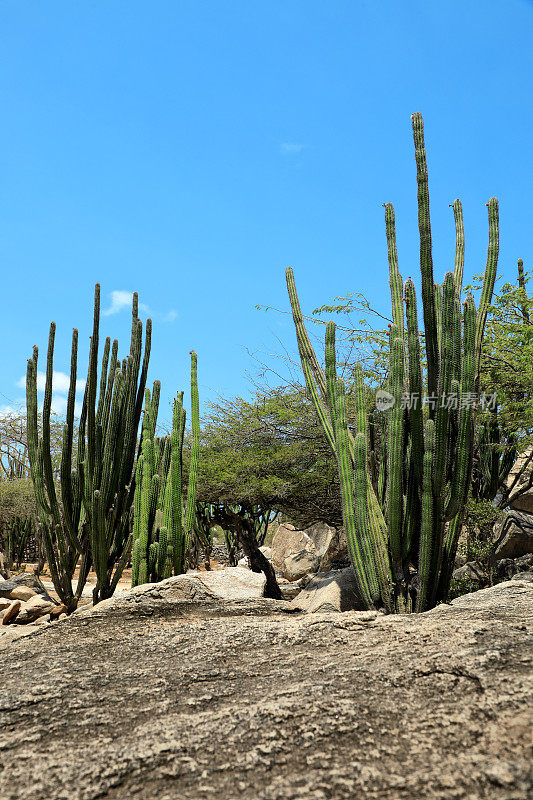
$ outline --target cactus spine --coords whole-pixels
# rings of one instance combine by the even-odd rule
[[[394,612],[422,611],[446,599],[471,480],[476,398],[478,393],[481,350],[486,318],[493,292],[498,255],[498,203],[494,197],[488,202],[489,242],[483,288],[477,313],[472,295],[467,295],[462,321],[460,307],[464,262],[464,233],[462,207],[458,199],[453,203],[456,237],[455,271],[447,273],[441,286],[434,283],[427,165],[422,117],[417,112],[412,118],[418,186],[418,212],[426,366],[423,370],[415,288],[410,277],[404,284],[398,266],[394,211],[390,202],[384,206],[393,323],[389,332],[389,390],[395,403],[382,415],[381,464],[376,463],[376,420],[367,421],[361,365],[355,367],[356,427],[354,436],[347,425],[344,383],[335,377],[335,324],[329,322],[326,331],[326,365],[324,374],[307,336],[291,269],[287,269],[287,284],[306,383],[323,428],[337,460],[341,486],[341,500],[350,554],[363,607],[381,607]],[[428,407],[423,406],[424,381],[427,389]]]
[[[145,394],[145,412],[142,436],[142,453],[137,466],[138,477],[135,493],[132,563],[132,587],[147,582],[157,582],[173,574],[182,574],[186,569],[186,557],[192,529],[195,522],[195,510],[199,452],[199,398],[197,380],[197,354],[191,351],[191,398],[192,434],[187,501],[184,508],[182,497],[183,475],[183,447],[185,423],[185,411],[183,407],[183,392],[179,393],[174,402],[172,431],[170,435],[160,439],[155,436],[160,385],[156,381],[151,397],[148,389]]]

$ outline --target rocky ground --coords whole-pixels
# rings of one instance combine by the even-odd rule
[[[0,800],[89,800],[94,798],[160,800],[215,798],[219,800],[353,799],[526,800],[531,797],[533,583],[518,579],[460,598],[423,615],[389,617],[367,612],[312,614],[288,613],[289,603],[263,599],[219,600],[192,580],[135,591],[12,640],[2,637],[3,668],[0,701]]]

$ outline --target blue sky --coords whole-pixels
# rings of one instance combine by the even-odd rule
[[[252,389],[245,373],[257,370],[248,352],[281,351],[278,339],[293,350],[295,336],[288,316],[256,311],[256,304],[288,309],[283,268],[293,265],[304,309],[309,310],[349,291],[362,291],[384,312],[389,304],[382,202],[395,204],[401,272],[418,276],[416,188],[410,114],[417,109],[424,114],[429,163],[436,275],[440,280],[453,261],[453,216],[448,204],[460,196],[465,207],[466,277],[483,269],[487,242],[486,201],[494,194],[500,199],[501,237],[500,274],[513,279],[518,256],[532,266],[532,149],[533,4],[524,0],[367,0],[180,0],[68,2],[64,0],[4,0],[0,7],[0,87],[3,105],[0,132],[0,254],[2,261],[0,407],[24,399],[19,383],[34,344],[39,344],[44,359],[50,320],[57,322],[55,368],[67,372],[72,326],[80,329],[80,375],[85,375],[94,282],[101,281],[103,301],[102,335],[118,336],[123,355],[128,341],[127,293],[135,289],[155,320],[150,377],[162,379],[165,401],[188,384],[188,352],[198,350],[201,403],[223,396],[247,395]]]

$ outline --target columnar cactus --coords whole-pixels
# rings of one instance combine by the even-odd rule
[[[56,591],[69,610],[76,608],[92,563],[98,578],[93,594],[95,602],[112,595],[129,556],[131,547],[130,514],[134,490],[137,437],[150,355],[151,335],[151,319],[147,321],[144,354],[142,358],[142,324],[138,317],[138,296],[133,296],[131,343],[129,356],[121,362],[118,357],[118,341],[105,340],[98,391],[98,366],[100,299],[100,285],[96,283],[95,292],[93,330],[90,347],[88,374],[77,434],[77,453],[73,453],[75,421],[74,417],[77,374],[78,330],[73,330],[70,381],[63,438],[59,488],[55,484],[52,468],[50,439],[55,323],[51,323],[48,349],[41,438],[38,431],[37,384],[38,348],[34,348],[33,358],[28,361],[26,389],[28,445],[32,478],[34,484],[41,532],[49,568]],[[79,575],[75,591],[71,583],[79,561]]]
[[[382,415],[381,464],[377,463],[375,413],[368,421],[361,366],[355,367],[356,423],[353,433],[346,421],[345,383],[335,376],[335,325],[331,321],[326,328],[325,373],[321,368],[306,331],[291,268],[287,269],[287,282],[304,376],[319,418],[338,462],[343,513],[350,553],[362,605],[368,608],[381,606],[390,612],[424,611],[447,597],[471,476],[482,338],[495,280],[498,255],[498,202],[492,197],[488,203],[489,243],[482,295],[477,313],[472,295],[468,294],[461,313],[460,301],[464,262],[464,233],[461,202],[456,200],[453,205],[456,233],[455,271],[447,273],[441,286],[434,284],[428,181],[422,116],[418,113],[412,116],[417,172],[424,343],[427,366],[423,369],[414,282],[409,278],[404,285],[398,266],[393,205],[384,205],[393,322],[389,331],[390,353],[388,390],[391,407]],[[429,401],[423,405],[424,377]]]
[[[187,500],[184,509],[182,497],[183,446],[185,422],[185,411],[183,407],[183,392],[179,393],[174,403],[172,433],[162,439],[155,436],[159,390],[159,383],[155,382],[152,396],[147,388],[145,395],[145,412],[142,435],[141,454],[138,461],[134,508],[132,587],[147,582],[156,582],[164,578],[183,573],[186,568],[186,557],[195,517],[196,492],[199,452],[199,400],[197,380],[197,354],[191,351],[191,389],[192,437]]]

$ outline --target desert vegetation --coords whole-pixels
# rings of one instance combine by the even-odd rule
[[[31,540],[35,573],[47,570],[61,606],[68,615],[77,608],[89,574],[94,574],[93,603],[111,597],[128,566],[133,587],[182,574],[203,562],[209,571],[216,530],[227,563],[236,564],[240,552],[253,572],[265,572],[265,596],[280,599],[279,574],[265,550],[266,535],[285,523],[301,530],[317,522],[344,529],[359,607],[395,613],[420,612],[446,601],[459,590],[453,578],[462,549],[467,563],[476,562],[490,584],[494,574],[494,531],[505,510],[532,496],[533,332],[527,272],[519,259],[516,285],[505,284],[495,296],[499,246],[498,200],[488,199],[488,245],[485,272],[464,289],[465,233],[460,199],[451,204],[455,226],[455,265],[438,284],[434,277],[427,163],[422,116],[411,117],[416,165],[423,326],[420,330],[415,284],[400,274],[393,204],[384,204],[392,315],[388,329],[367,335],[372,357],[364,363],[343,363],[344,379],[337,376],[336,324],[330,320],[325,327],[325,355],[322,361],[310,340],[290,267],[286,277],[305,385],[280,387],[259,393],[252,400],[236,399],[215,403],[200,424],[196,352],[191,352],[192,427],[187,431],[183,391],[174,400],[171,433],[158,432],[160,380],[147,389],[152,325],[147,319],[144,340],[138,298],[134,293],[129,354],[120,359],[118,341],[106,338],[100,355],[100,286],[96,285],[88,370],[80,416],[75,418],[78,332],[73,331],[69,392],[65,419],[52,416],[55,323],[50,326],[43,406],[37,408],[38,349],[28,361],[26,415],[2,417],[0,501],[2,572],[6,579],[20,568]],[[317,313],[354,311],[352,299],[334,307],[325,306]]]

